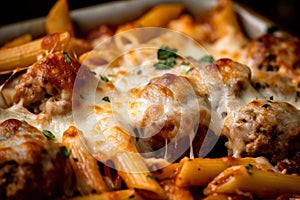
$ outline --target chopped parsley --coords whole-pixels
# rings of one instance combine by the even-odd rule
[[[274,97],[272,96],[269,97],[270,100],[274,100]]]
[[[83,95],[81,94],[80,93],[80,98],[83,99],[85,99]]]
[[[96,75],[97,73],[94,71],[90,71],[90,72],[92,75]]]
[[[100,76],[101,80],[105,82],[109,82],[109,79],[105,76]]]
[[[206,55],[204,56],[199,59],[199,62],[204,63],[210,63],[210,64],[214,62],[214,58],[210,55]]]
[[[110,102],[110,100],[108,96],[104,96],[102,99],[103,101]]]
[[[107,75],[110,77],[115,77],[117,75],[112,73]]]
[[[62,154],[65,158],[69,158],[69,157],[71,154],[71,150],[68,150],[66,146],[62,146],[61,145],[60,150]]]
[[[173,68],[176,64],[176,58],[172,57],[165,60],[161,61],[160,61],[154,65],[156,69],[160,70],[169,69]]]
[[[158,181],[158,178],[157,177],[150,174],[146,174],[148,175],[146,177],[156,181]]]
[[[182,62],[181,65],[184,65],[187,66],[191,64],[188,62]]]
[[[253,173],[252,171],[253,167],[253,166],[250,162],[247,166],[244,167],[247,169],[247,173],[250,175],[254,174]]]
[[[172,57],[176,58],[179,56],[176,54],[177,50],[176,49],[172,49],[165,45],[164,45],[160,47],[157,53],[157,58],[160,60],[165,60]]]
[[[141,75],[142,74],[142,70],[138,70],[137,73],[137,75]]]
[[[47,130],[43,130],[42,133],[49,139],[55,139],[55,136],[51,131]]]
[[[176,58],[178,58],[178,55],[176,54],[177,50],[176,49],[172,49],[167,46],[164,45],[160,47],[157,53],[158,63],[154,64],[154,67],[158,70],[170,69],[174,67],[176,64]]]
[[[28,124],[28,122],[27,121],[23,119],[23,120],[20,121],[24,124]]]
[[[63,54],[65,58],[67,64],[70,64],[71,62],[70,58],[67,52],[63,52]]]
[[[194,69],[191,67],[185,72],[186,75],[191,71]]]

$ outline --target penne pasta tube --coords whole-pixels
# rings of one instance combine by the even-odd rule
[[[116,33],[118,33],[132,29],[140,27],[166,27],[171,20],[176,18],[179,17],[182,12],[184,8],[181,4],[177,4],[173,3],[175,4],[161,4],[156,6],[149,11],[134,22],[125,24],[118,27]],[[168,13],[167,15],[165,14]]]
[[[46,32],[49,34],[56,33],[69,32],[71,36],[75,36],[75,33],[73,25],[71,19],[68,4],[67,0],[57,0],[57,2],[55,4],[48,13],[45,25]]]
[[[165,180],[167,181],[162,181],[161,184],[165,190],[168,198],[168,200],[193,200],[194,198],[192,194],[191,193],[188,188],[180,187],[174,185],[173,181],[169,180]]]
[[[93,49],[92,45],[86,41],[85,40],[73,37],[71,37],[66,49],[66,51],[73,54],[78,57],[79,56]]]
[[[86,137],[93,138],[88,141],[91,147],[94,157],[103,162],[110,160],[112,161],[119,174],[124,181],[128,188],[133,189],[133,188],[137,189],[142,193],[160,199],[165,199],[166,196],[164,191],[148,169],[144,160],[135,147],[135,139],[122,127],[117,125],[114,118],[117,113],[112,113],[112,104],[106,101],[106,102],[98,106],[97,115],[98,119],[97,120],[98,124]],[[105,83],[107,88],[105,89],[109,89],[108,83]]]
[[[177,173],[178,169],[180,168],[180,164],[178,163],[173,163],[161,169],[156,170],[151,173],[155,174],[153,175],[159,179],[157,180],[173,179]]]
[[[255,159],[256,158],[242,158],[226,157],[218,158],[214,159],[206,158],[184,159],[180,162],[180,166],[178,170],[178,174],[176,174],[175,181],[175,185],[183,187],[191,186],[195,186],[199,185],[201,186],[205,186],[216,176],[227,168],[236,165],[246,165],[251,164],[260,168],[268,170],[272,170],[272,166],[268,162],[264,161],[260,162],[259,158]]]
[[[227,35],[228,35],[229,31],[231,31],[237,36],[242,38],[238,38],[240,39],[245,39],[240,27],[239,23],[238,23],[236,14],[235,13],[232,0],[220,0],[217,5],[212,12],[210,20],[218,36],[218,38],[221,38]]]
[[[101,175],[98,168],[97,161],[90,153],[86,146],[84,139],[81,132],[74,126],[70,126],[63,134],[62,140],[62,144],[72,151],[71,152],[70,161],[74,170],[76,177],[76,185],[78,190],[81,195],[89,194],[93,192],[100,193],[108,191],[106,184]]]
[[[123,153],[118,155],[117,156],[117,161],[119,161],[115,164],[122,169],[118,171],[119,174],[125,182],[128,188],[134,188],[138,189],[141,193],[148,197],[161,199],[165,199],[166,198],[164,190],[162,188],[157,181],[156,177],[152,175],[149,171],[142,158],[140,154],[134,153]]]
[[[21,45],[22,45],[31,41],[32,40],[32,36],[29,34],[25,34],[23,35],[18,37],[2,46],[2,48],[8,48],[15,47]]]
[[[162,5],[157,5],[157,6],[153,8],[136,21],[135,24],[142,27],[164,27],[167,25],[169,21],[178,17],[182,12],[184,8],[181,4],[160,4]]]
[[[250,194],[249,196],[234,194],[235,195],[219,194],[215,193],[213,194],[208,196],[202,199],[205,200],[230,200],[234,199],[243,200],[253,200],[253,198]]]
[[[214,193],[228,194],[232,194],[251,193],[254,197],[263,198],[274,198],[282,194],[300,194],[300,177],[296,175],[288,175],[259,169],[254,166],[250,165],[236,165],[238,166],[233,166],[225,170],[211,181],[208,185],[203,192],[206,195],[210,195]]]
[[[0,71],[4,71],[13,70],[18,67],[18,68],[22,68],[27,67],[36,62],[39,56],[44,55],[48,51],[56,51],[65,49],[68,43],[71,35],[67,32],[59,34],[54,34],[48,35],[44,37],[22,45],[10,48],[0,49]]]
[[[106,192],[102,194],[94,194],[83,196],[79,196],[71,198],[68,198],[68,200],[117,200],[115,199],[122,200],[129,200],[127,199],[134,200],[143,200],[143,199],[135,190],[131,189],[126,189],[128,190],[122,190],[110,192]]]

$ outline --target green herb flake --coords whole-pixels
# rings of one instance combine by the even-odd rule
[[[90,72],[92,75],[96,75],[97,73],[94,71],[90,71]]]
[[[66,146],[62,146],[61,145],[60,150],[62,154],[65,158],[69,158],[69,157],[71,154],[71,150],[68,150]]]
[[[109,82],[109,79],[105,76],[100,76],[101,80],[105,82]]]
[[[23,119],[23,120],[20,121],[24,124],[28,124],[28,122],[27,121]]]
[[[272,96],[269,97],[270,100],[274,100],[274,97]]]
[[[49,139],[55,139],[55,136],[51,131],[47,130],[43,130],[42,133]]]
[[[253,167],[253,166],[250,162],[247,166],[244,167],[247,169],[247,173],[250,175],[254,174],[253,173],[252,171]]]
[[[192,68],[191,66],[185,73],[186,75],[194,69]]]
[[[169,48],[168,46],[164,45],[160,47],[157,53],[157,57],[159,60],[163,60],[167,59],[171,57],[177,58],[179,56],[176,54],[177,50],[175,49]]]
[[[167,65],[164,63],[157,63],[153,66],[158,70],[161,70],[170,69],[174,66]]]
[[[103,101],[110,102],[110,100],[108,96],[104,96],[102,99]]]
[[[137,73],[137,75],[141,75],[142,74],[142,70],[138,70]]]
[[[158,70],[170,69],[174,67],[176,64],[176,58],[172,57],[169,58],[165,60],[161,61],[160,61],[153,66]]]
[[[63,54],[65,58],[67,64],[70,64],[71,62],[70,58],[67,52],[63,52]]]
[[[188,62],[183,62],[182,61],[181,65],[187,66],[191,64]]]
[[[115,74],[111,73],[107,75],[110,77],[115,77],[117,75]]]
[[[158,181],[158,178],[156,176],[149,174],[148,173],[146,177],[156,181]]]
[[[162,70],[169,69],[173,68],[176,64],[176,58],[179,56],[176,54],[177,50],[176,49],[172,49],[167,46],[163,45],[158,51],[157,53],[158,63],[154,64],[154,67],[158,70]]]
[[[214,58],[210,55],[208,55],[201,57],[199,60],[199,62],[204,63],[208,63],[212,64],[214,62]]]
[[[80,98],[83,99],[85,99],[83,95],[81,94],[80,93]]]

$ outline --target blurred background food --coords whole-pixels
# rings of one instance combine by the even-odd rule
[[[299,37],[300,37],[300,27],[298,24],[298,20],[300,17],[300,1],[296,0],[234,0],[234,1],[242,4],[254,10],[258,13],[263,15],[275,22],[279,27],[284,29]],[[2,2],[1,10],[6,10],[6,12],[0,12],[0,26],[20,21],[43,16],[46,16],[50,9],[54,4],[57,0],[28,0],[24,1],[20,0],[10,0]],[[112,2],[108,0],[69,0],[69,4],[70,10],[72,10],[93,5],[110,2]]]

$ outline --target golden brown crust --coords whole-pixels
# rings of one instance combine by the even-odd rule
[[[71,103],[73,86],[76,78],[77,73],[80,67],[78,61],[73,58],[65,52],[60,51],[60,52],[51,53],[37,62],[32,67],[28,69],[27,73],[22,76],[19,82],[15,87],[16,93],[14,97],[14,101],[16,102],[22,101],[23,106],[29,109],[33,113],[37,114],[43,111],[48,114],[62,114],[66,113],[71,110]]]
[[[298,38],[294,37],[277,36],[272,34],[266,34],[254,40],[249,43],[247,48],[248,50],[247,55],[248,59],[251,59],[251,67],[256,70],[268,72],[277,72],[281,74],[286,73],[293,75],[300,75],[300,60],[299,56],[300,52],[300,42]]]
[[[230,152],[242,157],[247,156],[253,157],[264,156],[269,159],[273,163],[282,159],[290,157],[296,152],[300,150],[299,140],[300,138],[300,116],[298,110],[290,104],[283,102],[276,102],[268,100],[255,100],[246,105],[239,110],[233,113],[226,118],[222,132],[229,140],[227,146]]]
[[[299,98],[299,85],[300,81],[299,77],[300,73],[300,42],[298,38],[289,36],[269,34],[266,34],[250,42],[247,47],[247,61],[253,73],[252,80],[253,84],[256,88],[264,97],[269,98],[266,96],[276,96],[278,100],[287,101],[292,101],[295,99]],[[283,96],[289,96],[286,98]]]
[[[0,181],[0,199],[52,199],[58,196],[63,195],[67,192],[71,192],[72,178],[73,171],[69,162],[62,153],[59,145],[53,141],[48,139],[36,128],[24,122],[14,119],[10,119],[0,123]]]

